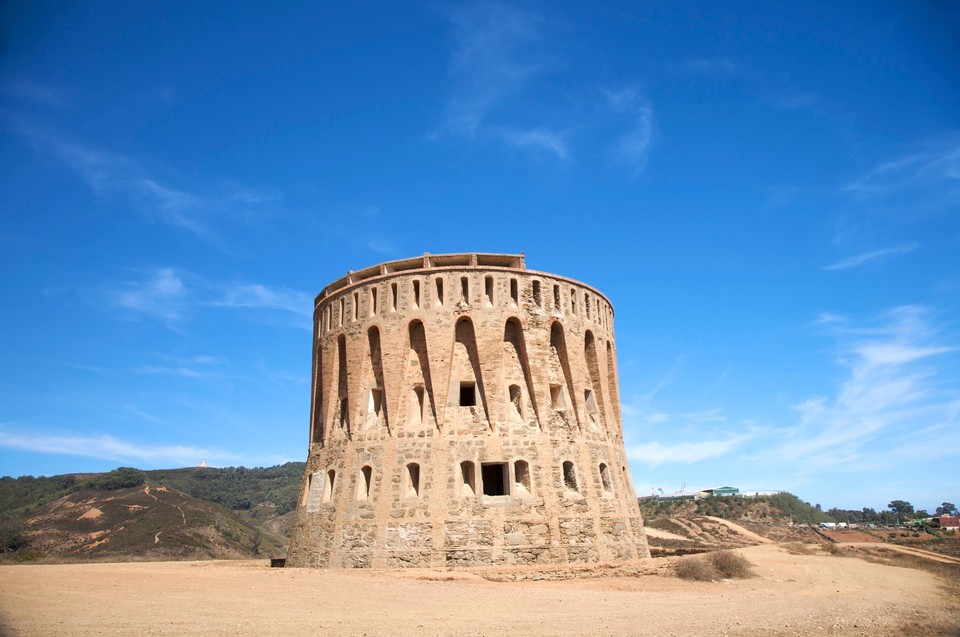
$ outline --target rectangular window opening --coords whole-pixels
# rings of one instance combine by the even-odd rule
[[[533,288],[533,293],[534,301],[538,308],[543,308],[543,303],[541,285],[540,281],[534,280],[532,284]]]
[[[393,312],[397,311],[398,307],[398,283],[392,283],[391,288],[390,311]]]
[[[476,406],[476,384],[472,382],[461,382],[459,394],[459,406],[464,407],[471,407]]]
[[[461,277],[460,284],[461,282],[461,300],[465,303],[469,304],[469,281],[468,277]]]
[[[514,463],[515,485],[516,488],[519,493],[530,493],[530,477],[529,466],[527,462],[522,460],[519,460]]]
[[[561,385],[555,385],[551,384],[550,387],[551,407],[555,410],[563,410],[565,407],[563,396],[562,387]]]
[[[510,281],[510,292],[511,300],[514,305],[518,305],[518,283],[517,279],[512,278]]]
[[[412,281],[413,296],[413,300],[412,305],[413,309],[419,309],[420,305],[420,281],[416,280]]]
[[[494,301],[494,282],[493,277],[487,276],[485,279],[485,291],[486,303],[492,306]]]
[[[382,409],[382,404],[383,390],[380,388],[371,388],[368,404],[368,412],[379,416]]]
[[[508,463],[481,463],[481,478],[483,485],[483,494],[487,496],[503,496],[509,494],[508,485]]]
[[[370,289],[370,299],[369,316],[376,316],[378,309],[378,291],[376,287]]]
[[[444,298],[444,290],[443,279],[439,277],[435,279],[436,295],[436,304],[439,308],[443,306]]]
[[[559,285],[553,285],[553,292],[554,308],[557,312],[561,312],[561,296],[560,289]]]
[[[359,292],[355,292],[353,295],[353,319],[354,321],[358,320],[359,316]]]
[[[476,481],[474,463],[469,461],[464,461],[460,463],[462,482],[461,496],[472,496],[476,495]]]

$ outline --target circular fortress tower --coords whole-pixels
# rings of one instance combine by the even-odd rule
[[[650,556],[625,455],[619,409],[612,306],[600,292],[581,283],[555,275],[526,270],[523,255],[455,254],[431,255],[381,264],[343,277],[322,290],[315,302],[310,449],[287,560],[290,566],[357,567],[415,567],[512,565],[626,560]]]

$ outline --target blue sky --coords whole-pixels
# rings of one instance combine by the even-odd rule
[[[786,489],[822,506],[883,508],[894,498],[927,508],[960,500],[960,24],[952,3],[807,2],[780,9],[761,2],[687,3],[388,3],[55,3],[6,3],[0,66],[0,348],[0,475],[110,470],[116,466],[267,465],[307,457],[312,297],[345,271],[412,255],[464,251],[526,253],[528,268],[568,275],[601,289],[614,303],[626,445],[638,494],[727,484],[754,490]]]

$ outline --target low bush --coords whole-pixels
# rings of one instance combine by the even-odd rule
[[[720,576],[725,579],[740,579],[749,577],[753,575],[750,562],[740,554],[730,551],[721,551],[709,555],[708,558]]]
[[[682,579],[698,581],[712,581],[720,579],[740,579],[749,577],[753,575],[750,562],[739,554],[731,551],[719,551],[707,555],[682,559],[676,565],[676,575]]]
[[[712,581],[718,579],[718,573],[711,563],[702,557],[693,557],[680,560],[676,566],[676,573],[681,579],[699,581]]]

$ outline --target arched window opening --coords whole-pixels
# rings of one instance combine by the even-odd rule
[[[336,473],[335,470],[331,469],[326,473],[326,479],[323,490],[322,501],[324,503],[328,503],[332,501],[335,484]]]
[[[526,495],[531,493],[531,487],[529,466],[527,462],[523,460],[517,460],[514,464],[514,472],[515,486],[518,494]]]
[[[359,292],[354,292],[353,297],[353,320],[355,321],[359,319],[359,304],[360,306],[359,297]]]
[[[406,465],[407,472],[406,497],[415,498],[419,496],[420,486],[420,465],[416,463],[410,463]]]
[[[356,497],[358,501],[363,501],[368,500],[370,496],[372,477],[372,466],[366,465],[361,468],[357,483],[357,490]]]
[[[345,299],[341,297],[339,301],[338,326],[342,326],[344,322],[345,318]]]
[[[579,492],[579,488],[573,463],[569,461],[564,461],[562,467],[563,479],[565,490],[573,492]]]
[[[464,461],[460,463],[462,487],[461,488],[461,495],[467,497],[476,496],[476,479],[474,462],[468,461]]]

